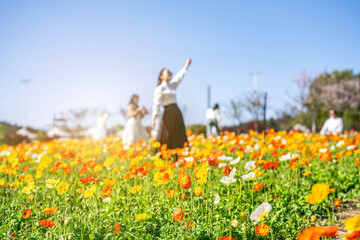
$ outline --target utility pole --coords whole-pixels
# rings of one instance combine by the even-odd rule
[[[252,72],[250,73],[253,78],[253,83],[254,95],[254,99],[255,101],[258,97],[258,77],[261,73],[261,71],[255,71],[257,72]],[[259,114],[259,110],[258,106],[255,110],[256,119],[254,121],[254,129],[257,133],[258,131],[258,126]],[[258,105],[260,104],[259,102]]]
[[[207,88],[207,109],[211,108],[211,88],[210,84],[205,83],[207,82],[201,81],[199,82]],[[210,128],[208,124],[206,124],[206,133],[209,134],[210,132]]]
[[[264,96],[264,100],[263,113],[264,129],[264,139],[265,141],[266,131],[266,122],[267,124],[266,119],[266,115],[267,99],[267,94],[265,91]]]
[[[24,128],[26,136],[26,139],[28,138],[27,121],[28,103],[27,105],[28,99],[28,84],[31,83],[31,79],[20,79],[21,83],[25,85],[25,89],[24,102]],[[25,140],[24,141],[26,144],[26,140]]]
[[[210,108],[211,106],[211,85],[206,83],[207,82],[201,81],[199,82],[207,88],[207,108]]]
[[[266,144],[266,123],[267,123],[266,119],[266,115],[267,101],[267,92],[264,93],[264,98],[263,113],[264,129],[264,133],[263,146],[267,145]],[[266,160],[266,154],[265,152],[264,160]]]

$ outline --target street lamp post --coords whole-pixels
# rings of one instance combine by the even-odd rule
[[[258,97],[258,75],[262,74],[261,73],[261,71],[257,71],[255,72],[251,72],[250,74],[252,75],[253,79],[254,96],[254,99],[257,99]],[[259,111],[258,107],[256,107],[255,112],[256,118],[254,122],[254,129],[257,133],[258,131]]]

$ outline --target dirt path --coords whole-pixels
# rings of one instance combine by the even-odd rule
[[[360,201],[358,200],[353,199],[342,203],[342,207],[341,208],[337,208],[335,212],[337,219],[340,221],[339,230],[337,234],[338,237],[335,239],[342,239],[342,236],[347,233],[346,232],[344,223],[347,218],[357,216],[359,213],[360,215],[360,210],[357,206],[359,203],[360,205]]]

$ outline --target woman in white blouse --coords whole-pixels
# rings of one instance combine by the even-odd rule
[[[152,113],[152,128],[155,128],[156,119],[160,112],[160,108],[164,107],[164,111],[159,131],[157,136],[157,140],[162,144],[167,144],[168,149],[182,148],[187,141],[185,127],[182,115],[176,103],[176,89],[183,78],[191,62],[191,58],[188,58],[183,68],[173,77],[171,72],[165,68],[161,70],[159,76],[158,81],[158,85],[154,91],[154,95]]]

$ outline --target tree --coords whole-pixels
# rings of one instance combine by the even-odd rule
[[[241,100],[239,99],[232,99],[229,104],[224,104],[225,108],[224,114],[227,118],[231,119],[233,123],[240,127],[241,123],[242,110],[241,110],[243,106]]]
[[[244,106],[245,108],[252,117],[255,122],[255,129],[254,129],[257,133],[258,129],[258,123],[260,114],[261,106],[261,101],[263,96],[264,95],[256,91],[252,91],[247,95],[245,97]]]
[[[341,72],[335,71],[332,73],[324,73],[317,76],[311,84],[309,88],[309,94],[305,106],[312,114],[313,118],[319,120],[318,118],[321,117],[323,122],[326,115],[321,116],[318,114],[322,112],[326,113],[330,109],[335,109],[341,114],[348,116],[350,116],[344,124],[349,128],[355,126],[360,119],[360,79],[358,75],[353,75],[352,70],[346,70]]]
[[[84,121],[84,120],[89,112],[89,109],[87,109],[83,108],[85,109],[72,110],[68,111],[65,115],[65,120],[66,127],[65,125],[64,130],[71,133],[72,137],[80,137],[86,129],[83,125]]]

